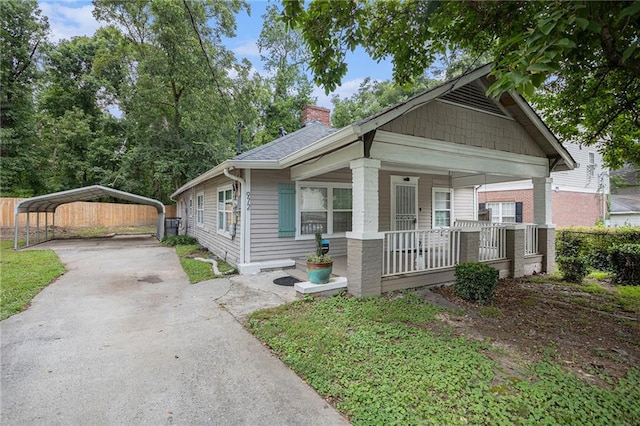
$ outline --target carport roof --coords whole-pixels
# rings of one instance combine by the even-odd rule
[[[165,207],[160,201],[98,185],[95,185],[29,198],[21,201],[15,207],[15,213],[40,212],[54,212],[58,206],[68,203],[92,200],[103,197],[112,197],[133,202],[139,204],[155,206],[159,214],[165,212]]]

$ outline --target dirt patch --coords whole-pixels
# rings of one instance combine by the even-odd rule
[[[525,279],[507,279],[499,282],[495,300],[490,305],[477,305],[464,301],[455,295],[451,287],[442,287],[432,290],[448,301],[461,307],[467,316],[459,317],[453,314],[443,314],[439,327],[446,327],[456,334],[479,340],[488,340],[508,355],[505,360],[512,357],[528,361],[535,361],[550,353],[563,365],[583,376],[595,380],[600,373],[614,377],[622,377],[632,367],[640,364],[640,314],[627,311],[617,303],[613,293],[606,291],[607,284],[603,283],[603,294],[595,294],[580,287],[560,284],[541,284],[530,282]]]

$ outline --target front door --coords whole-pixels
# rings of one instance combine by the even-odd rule
[[[391,227],[393,231],[417,230],[418,211],[417,207],[418,187],[418,177],[411,177],[391,176],[391,199],[392,203],[391,214]]]

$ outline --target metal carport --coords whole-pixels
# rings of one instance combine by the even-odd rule
[[[20,201],[15,207],[15,221],[14,250],[18,248],[19,213],[27,213],[26,226],[27,230],[26,237],[26,246],[29,246],[29,219],[30,213],[47,213],[44,220],[48,222],[48,213],[55,213],[57,207],[61,205],[78,201],[87,201],[105,197],[110,197],[130,201],[137,204],[150,205],[156,207],[158,213],[157,224],[157,238],[162,239],[164,235],[164,227],[165,207],[160,201],[130,193],[98,185],[95,185],[34,197]],[[45,240],[48,240],[48,223],[45,224]],[[38,238],[39,238],[40,214],[37,215]],[[55,216],[54,215],[52,224],[55,228]]]

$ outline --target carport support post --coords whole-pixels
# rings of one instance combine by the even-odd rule
[[[27,211],[26,226],[26,246],[29,246],[29,242],[30,224],[30,213],[31,212]]]
[[[36,212],[36,222],[37,226],[36,231],[36,243],[40,243],[40,211]]]
[[[351,161],[350,166],[352,170],[352,194],[353,204],[352,231],[346,233],[347,241],[347,266],[348,292],[358,297],[381,295],[382,258],[384,234],[378,232],[379,202],[379,195],[378,178],[381,161],[373,159],[362,158]]]
[[[14,214],[14,250],[18,250],[18,238],[19,218],[19,214],[16,208],[16,212]]]

